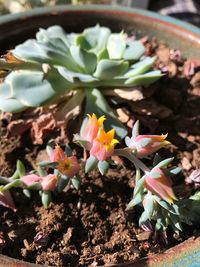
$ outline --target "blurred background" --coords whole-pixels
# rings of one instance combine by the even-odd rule
[[[82,4],[106,4],[122,6],[130,7],[134,7],[146,9],[150,10],[155,11],[163,15],[169,15],[188,22],[200,27],[200,0],[0,0],[0,14],[16,13],[32,9],[32,8],[39,7],[50,6],[64,4],[71,4],[75,5]]]

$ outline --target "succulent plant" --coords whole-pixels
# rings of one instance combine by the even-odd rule
[[[52,26],[47,29],[40,29],[36,35],[36,39],[30,39],[17,46],[0,60],[0,69],[7,71],[3,81],[0,85],[0,109],[4,111],[13,112],[19,112],[31,107],[35,107],[47,105],[61,101],[70,92],[76,96],[76,100],[73,106],[80,105],[85,97],[78,98],[76,92],[82,92],[86,98],[85,114],[94,113],[98,115],[105,114],[108,118],[111,126],[115,127],[117,136],[123,138],[127,132],[122,125],[115,117],[114,113],[108,105],[104,98],[104,92],[109,89],[122,88],[132,88],[139,85],[147,86],[163,76],[159,70],[151,70],[156,58],[144,57],[144,47],[142,43],[129,37],[123,31],[119,33],[112,33],[109,28],[96,25],[95,27],[87,28],[81,33],[76,34],[74,33],[66,34],[60,26]]]

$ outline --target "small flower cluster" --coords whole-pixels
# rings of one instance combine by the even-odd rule
[[[68,188],[71,184],[78,190],[82,181],[78,175],[82,167],[86,173],[98,168],[102,175],[106,173],[109,167],[109,163],[112,162],[112,156],[118,156],[126,158],[134,164],[136,170],[135,185],[132,200],[128,203],[127,210],[131,210],[137,205],[142,206],[144,210],[139,220],[139,224],[145,229],[149,229],[150,224],[154,226],[155,230],[165,231],[169,224],[176,231],[180,231],[182,222],[189,222],[186,212],[188,203],[191,204],[191,201],[185,201],[176,197],[172,187],[172,177],[182,170],[178,167],[169,166],[174,158],[162,159],[156,154],[151,167],[146,166],[142,160],[147,159],[151,155],[170,144],[166,139],[168,135],[139,135],[139,121],[135,123],[132,130],[132,136],[125,138],[126,147],[120,148],[115,148],[119,141],[115,137],[115,130],[113,129],[106,131],[104,127],[105,116],[97,117],[95,114],[89,115],[80,133],[75,135],[75,142],[83,147],[85,151],[85,159],[78,159],[73,155],[69,146],[66,146],[65,151],[57,144],[53,149],[49,144],[47,147],[47,152],[49,156],[49,160],[38,163],[38,170],[26,173],[24,165],[18,160],[16,171],[12,177],[0,177],[0,204],[10,208],[16,211],[10,192],[10,188],[17,187],[22,188],[25,195],[29,198],[31,190],[38,190],[43,204],[46,209],[51,201],[51,194],[56,190],[59,192]]]

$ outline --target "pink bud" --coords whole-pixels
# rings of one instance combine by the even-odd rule
[[[11,195],[9,191],[7,190],[5,191],[0,191],[0,205],[2,205],[2,206],[12,209],[15,213],[17,210],[15,206]]]
[[[40,182],[41,181],[41,177],[35,174],[31,174],[24,176],[19,179],[27,186],[30,186],[37,182]]]
[[[48,190],[51,191],[55,190],[57,184],[57,180],[58,180],[57,176],[52,174],[50,174],[44,177],[42,177],[41,185],[43,190],[48,191]]]
[[[94,142],[93,141],[97,136],[99,130],[102,126],[105,119],[105,116],[101,116],[98,120],[95,114],[91,114],[93,115],[91,117],[88,113],[88,120],[86,126],[82,135],[82,139],[89,142],[90,143]]]
[[[170,142],[166,140],[167,135],[137,135],[139,136],[128,138],[130,137],[126,138],[126,142],[127,146],[136,151],[135,152],[135,153],[138,158],[143,158],[148,156],[160,149],[170,144]]]
[[[56,146],[52,153],[50,157],[50,161],[53,162],[58,162],[60,160],[64,159],[65,155],[64,152],[59,145],[56,145]]]
[[[171,179],[167,177],[164,173],[162,169],[158,168],[153,168],[151,171],[144,176],[144,187],[152,193],[157,196],[171,204],[172,203],[173,203],[176,198],[173,191],[171,183]]]

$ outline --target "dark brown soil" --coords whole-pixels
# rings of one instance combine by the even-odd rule
[[[131,261],[144,256],[159,252],[180,242],[196,234],[198,229],[187,227],[183,234],[174,235],[169,228],[169,237],[167,245],[159,244],[150,236],[138,227],[138,219],[141,212],[139,208],[129,213],[125,212],[126,205],[130,201],[134,185],[134,168],[125,162],[123,166],[119,160],[116,165],[112,167],[106,176],[101,177],[97,171],[82,177],[82,185],[79,192],[71,188],[66,193],[54,194],[53,201],[48,209],[43,208],[38,194],[34,192],[30,201],[18,190],[12,192],[18,211],[14,213],[8,209],[0,206],[0,252],[5,255],[27,261],[45,265],[60,266],[96,266],[111,263]],[[200,76],[197,67],[192,75],[187,75],[187,69],[183,72],[185,60],[177,56],[177,51],[173,51],[163,45],[158,46],[155,40],[151,42],[146,42],[147,54],[157,53],[158,57],[157,65],[168,73],[159,82],[146,89],[154,93],[145,100],[134,102],[116,99],[109,100],[111,105],[117,110],[120,117],[129,128],[137,118],[141,121],[142,133],[158,134],[168,132],[168,138],[173,144],[169,150],[162,150],[160,155],[167,156],[175,155],[176,163],[183,168],[183,172],[175,181],[175,193],[180,196],[187,196],[194,192],[193,184],[185,185],[184,180],[189,175],[191,171],[200,168]],[[7,138],[7,127],[10,122],[16,119],[15,115],[11,119],[9,114],[4,114],[1,121],[0,158],[0,175],[12,175],[17,158],[24,161],[28,170],[34,167],[37,154],[44,149],[46,141],[54,136],[58,136],[60,132],[56,130],[50,134],[46,134],[44,145],[33,145],[28,131],[19,137]]]

